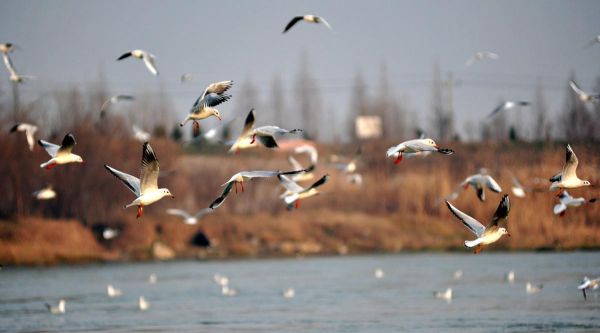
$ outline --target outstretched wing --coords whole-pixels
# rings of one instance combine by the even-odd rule
[[[144,63],[150,72],[155,76],[159,74],[155,64],[155,59],[153,55],[148,53],[144,53],[143,55],[143,59]]]
[[[120,180],[122,181],[125,186],[127,186],[138,198],[141,194],[140,189],[140,180],[136,177],[120,171],[113,168],[105,164],[105,168],[112,174]]]
[[[142,156],[140,177],[141,185],[141,193],[145,193],[146,191],[151,190],[150,191],[158,189],[159,163],[155,154],[152,148],[148,142],[143,143],[143,151]]]
[[[569,84],[572,89],[576,94],[581,95],[586,95],[586,93],[581,89],[579,87],[575,82],[571,80],[570,82],[569,80]]]
[[[302,167],[301,164],[292,156],[288,156],[288,160],[294,169],[298,170],[303,168]]]
[[[274,136],[270,135],[258,135],[257,133],[256,140],[257,140],[264,146],[268,148],[277,148],[279,147],[276,140],[275,140]]]
[[[510,209],[510,202],[509,197],[506,193],[501,200],[497,209],[493,216],[491,221],[487,228],[489,228],[493,226],[498,226],[499,222],[504,221],[508,218],[508,216]]]
[[[471,231],[479,238],[484,232],[485,228],[480,222],[468,215],[459,210],[447,201],[445,201],[450,211]]]
[[[209,207],[211,209],[215,209],[219,207],[225,200],[233,188],[234,182],[228,182],[225,187],[221,195],[212,202]]]
[[[489,175],[485,175],[484,177],[485,181],[485,185],[491,190],[497,193],[503,192],[499,184]]]
[[[290,29],[299,21],[303,19],[303,16],[296,16],[287,24],[283,32],[284,33],[285,33]]]
[[[318,22],[320,22],[324,24],[329,30],[333,30],[333,29],[329,23],[322,17],[318,17]]]
[[[167,209],[166,212],[167,213],[171,215],[179,216],[185,219],[190,218],[191,216],[190,214],[183,210],[179,209]]]
[[[204,208],[196,213],[194,217],[196,217],[198,219],[204,216],[205,215],[212,213],[214,210],[211,208]]]
[[[564,178],[568,178],[576,176],[576,171],[578,164],[578,159],[574,152],[570,146],[571,145],[567,144],[566,151],[566,161],[563,170],[562,174]]]
[[[55,157],[57,154],[60,148],[61,147],[57,145],[40,139],[38,142],[39,145],[44,148],[51,157]]]
[[[487,119],[489,119],[493,117],[498,113],[500,112],[505,108],[506,102],[503,102],[494,109],[487,117]]]
[[[321,186],[327,182],[329,178],[329,175],[325,175],[322,177],[306,189],[305,191],[309,191],[310,190],[318,187]]]
[[[222,94],[232,87],[234,81],[230,80],[226,80],[228,81],[223,81],[210,84],[205,90],[202,96],[205,96],[206,94],[213,93],[220,95]]]
[[[280,180],[281,184],[286,190],[291,192],[294,193],[299,193],[305,190],[304,188],[293,181],[287,177],[283,175],[278,175],[278,179]]]
[[[60,155],[65,154],[70,154],[76,143],[75,139],[72,133],[67,133],[69,134],[66,134],[57,153],[58,154]]]
[[[125,53],[118,58],[117,61],[118,61],[122,60],[131,56],[133,54],[130,52],[126,52],[128,53]]]
[[[248,136],[251,131],[255,121],[254,109],[252,108],[249,112],[246,118],[244,123],[244,127],[240,136],[240,137],[244,137]]]

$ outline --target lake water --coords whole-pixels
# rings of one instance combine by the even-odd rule
[[[47,268],[5,268],[0,271],[0,331],[15,332],[76,332],[80,331],[161,332],[386,332],[411,331],[431,332],[466,331],[505,332],[600,331],[600,290],[590,293],[586,302],[576,287],[584,275],[600,275],[600,253],[483,253],[479,255],[465,254],[412,254],[211,262],[181,261],[177,262],[91,265]],[[228,275],[230,286],[238,290],[238,296],[226,297],[212,280],[215,273]],[[60,298],[67,298],[66,314],[51,315],[44,306],[45,301],[56,304]],[[454,299],[449,302],[433,298],[433,292],[453,287]],[[526,295],[524,283],[528,280],[544,284],[540,294]],[[106,294],[106,284],[112,284],[123,291],[123,297],[109,298]],[[137,306],[137,299],[142,294],[152,305],[143,313]],[[282,291],[293,286],[297,295],[287,300],[281,296]],[[515,284],[504,282],[504,276],[510,269],[516,272]],[[385,271],[384,279],[376,279],[373,271],[379,267]],[[158,276],[158,284],[148,284],[148,277],[152,272]],[[463,272],[462,278],[455,280],[452,273],[460,268]]]

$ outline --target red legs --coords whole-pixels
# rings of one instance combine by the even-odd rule
[[[299,199],[295,201],[295,208],[298,209],[300,205],[299,204],[300,200]]]
[[[403,156],[401,151],[398,156],[394,162],[394,164],[399,164],[402,160]]]
[[[563,195],[564,191],[564,189],[560,188],[559,191],[556,196],[559,197]]]
[[[252,139],[250,143],[250,144],[254,144],[256,140],[256,135],[255,133],[252,137]]]
[[[237,184],[237,182],[234,182],[235,189],[236,195],[238,193]]]
[[[242,192],[244,192],[244,187],[243,182],[240,182]]]
[[[566,211],[562,211],[564,212],[561,212],[559,216],[562,217],[564,217],[566,213]]]
[[[55,163],[53,163],[46,166],[47,171],[48,170],[49,170],[56,166],[57,164]]]
[[[193,133],[194,137],[197,137],[199,134],[200,127],[199,122],[194,120],[193,123]]]
[[[478,254],[482,249],[482,245],[477,245],[474,250],[474,254]]]
[[[234,183],[236,194],[238,193],[238,186],[237,188],[238,183],[237,181],[235,182]],[[239,182],[239,183],[241,186],[241,192],[244,192],[244,189],[243,182]]]
[[[240,153],[240,149],[238,148],[236,148],[235,153],[237,155],[241,154]]]
[[[469,183],[466,183],[463,187],[464,190],[468,189],[469,185]]]
[[[143,207],[144,206],[140,205],[138,207],[136,218],[140,218],[143,214]]]

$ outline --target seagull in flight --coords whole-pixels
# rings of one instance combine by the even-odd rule
[[[531,102],[525,101],[504,101],[497,106],[487,117],[488,120],[492,118],[500,112],[505,110],[509,110],[514,108],[517,106],[529,106]]]
[[[38,200],[48,200],[53,199],[56,197],[56,193],[51,185],[49,185],[44,188],[37,191],[33,192],[33,197]]]
[[[76,144],[75,138],[72,133],[68,133],[64,138],[60,146],[43,140],[38,140],[39,145],[43,147],[47,152],[50,155],[51,159],[44,163],[39,166],[42,168],[51,169],[55,166],[60,164],[77,163],[84,163],[83,159],[78,155],[72,153],[73,148]]]
[[[399,164],[402,160],[404,154],[414,154],[428,151],[441,153],[445,155],[449,155],[454,153],[452,149],[441,148],[435,141],[430,138],[425,138],[423,139],[417,139],[405,141],[395,146],[389,148],[386,153],[386,157],[394,157],[395,159],[394,164]]]
[[[330,24],[322,17],[317,16],[313,15],[304,15],[302,16],[297,16],[291,19],[284,29],[283,33],[285,33],[289,30],[300,21],[304,21],[310,23],[321,23],[327,27],[328,29],[332,30],[332,28]]]
[[[12,127],[10,131],[10,133],[19,132],[24,132],[26,136],[26,138],[30,151],[33,151],[35,144],[35,134],[38,129],[38,127],[34,125],[27,123],[18,123]]]
[[[107,109],[112,105],[117,103],[121,101],[132,101],[134,100],[134,96],[126,95],[115,95],[106,100],[102,105],[100,111],[100,118],[104,118]]]
[[[50,312],[53,314],[64,314],[66,311],[66,307],[65,309],[66,304],[66,300],[64,299],[60,299],[58,305],[59,306],[54,306],[48,303],[45,304],[49,312]]]
[[[209,117],[214,116],[220,120],[222,120],[220,112],[216,109],[214,107],[229,100],[232,96],[223,94],[232,87],[234,81],[228,80],[229,81],[224,81],[213,83],[207,86],[202,94],[196,100],[192,106],[190,112],[180,124],[182,128],[189,120],[193,120],[193,129],[194,137],[199,136],[199,125],[198,121]]]
[[[579,179],[576,173],[576,170],[578,166],[578,159],[571,147],[567,143],[566,150],[566,160],[562,172],[549,179],[553,182],[550,187],[550,191],[560,189],[559,196],[564,189],[573,189],[591,185],[590,181]]]
[[[583,102],[589,102],[598,103],[600,100],[600,94],[591,94],[587,93],[581,89],[580,88],[573,80],[569,81],[569,84],[571,88],[577,95],[579,99]]]
[[[0,43],[0,52],[3,53],[9,53],[13,51],[14,50],[16,46],[12,43]]]
[[[479,62],[485,60],[495,60],[499,59],[499,55],[495,53],[487,51],[482,51],[480,52],[476,52],[472,57],[467,60],[465,64],[466,66],[470,66],[476,62]]]
[[[151,137],[150,133],[147,132],[135,125],[133,125],[132,128],[133,134],[133,138],[141,142],[145,142],[149,141]]]
[[[594,198],[587,200],[582,197],[576,198],[572,197],[566,190],[558,195],[559,203],[555,205],[552,212],[556,215],[564,216],[568,207],[577,207],[587,203],[594,203],[598,199]]]
[[[142,60],[146,66],[149,71],[155,76],[159,74],[155,64],[155,56],[146,51],[138,49],[122,54],[117,60],[118,61],[131,57]]]
[[[321,194],[320,193],[317,188],[321,186],[327,182],[330,176],[325,175],[318,180],[310,186],[305,188],[299,185],[281,173],[278,177],[282,185],[286,190],[281,196],[288,210],[295,208],[299,208],[299,204],[300,200]]]
[[[10,81],[17,84],[22,83],[23,83],[25,79],[35,79],[35,76],[27,75],[18,75],[13,65],[8,53],[2,53],[5,66],[10,75],[9,78]]]
[[[599,288],[600,284],[600,277],[598,277],[594,279],[590,279],[586,276],[585,276],[582,281],[580,285],[579,284],[578,289],[583,291],[582,292],[585,300],[586,298],[587,300],[586,289],[590,289],[595,290]]]
[[[179,216],[179,217],[183,218],[184,223],[188,225],[193,225],[197,224],[198,220],[204,216],[213,212],[214,210],[211,208],[205,208],[199,211],[194,215],[189,214],[187,211],[179,209],[167,209],[166,212],[171,215]]]
[[[140,178],[138,178],[115,169],[105,164],[105,168],[122,182],[130,190],[135,194],[136,199],[124,207],[125,208],[136,206],[138,207],[136,218],[140,218],[143,213],[143,207],[158,201],[164,197],[168,196],[174,198],[168,188],[158,188],[159,163],[155,153],[149,143],[146,141],[143,145],[142,154]]]

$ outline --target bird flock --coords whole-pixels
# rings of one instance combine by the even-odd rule
[[[291,167],[290,171],[272,170],[239,171],[223,183],[221,193],[210,204],[193,215],[182,209],[170,208],[166,213],[180,217],[185,224],[194,225],[203,217],[221,206],[232,191],[241,193],[246,190],[249,181],[261,178],[278,178],[283,191],[279,196],[287,209],[300,208],[300,201],[320,194],[319,188],[327,183],[329,175],[315,175],[318,153],[313,145],[304,145],[294,148],[294,154],[308,154],[311,164],[304,168],[292,155],[288,157]],[[481,171],[464,179],[451,194],[443,198],[449,210],[476,238],[464,241],[464,245],[478,253],[486,246],[494,243],[505,235],[510,236],[508,222],[511,204],[508,193],[503,195],[496,210],[487,226],[457,208],[450,202],[456,199],[462,191],[472,187],[480,201],[486,201],[486,189],[499,194],[503,190],[486,170]],[[134,195],[134,199],[123,208],[137,207],[136,218],[142,218],[145,207],[166,197],[175,198],[169,189],[158,187],[160,168],[157,154],[149,143],[150,134],[133,125],[134,137],[143,143],[139,178],[105,164],[106,170],[124,184]],[[565,164],[562,170],[550,178],[549,191],[557,191],[556,196],[559,201],[553,208],[554,214],[564,216],[568,207],[575,207],[593,203],[596,199],[573,198],[566,190],[573,190],[591,185],[590,181],[580,179],[576,172],[579,162],[571,146],[567,144]],[[275,125],[255,126],[256,114],[252,108],[248,113],[239,136],[230,144],[229,153],[238,154],[243,150],[260,146],[270,149],[279,148],[278,138],[301,133],[303,129],[285,129]],[[200,135],[200,121],[212,117],[222,120],[221,112],[215,108],[233,97],[227,94],[234,84],[232,79],[209,84],[193,103],[187,116],[180,123],[181,128],[191,120],[194,138]],[[435,152],[445,155],[453,155],[453,149],[440,147],[432,138],[422,137],[402,142],[386,150],[386,158],[392,158],[394,164],[399,164],[406,158],[417,156],[425,157]],[[57,166],[73,163],[84,163],[84,159],[73,152],[76,145],[75,135],[67,133],[59,145],[40,139],[36,141],[50,156],[49,160],[40,164],[41,168],[50,170]],[[17,47],[12,43],[1,43],[0,49],[10,81],[14,84],[21,84],[35,76],[18,74],[10,56]],[[116,59],[120,62],[130,58],[142,61],[149,72],[154,76],[159,76],[155,55],[145,50],[135,49],[124,53]],[[340,162],[338,157],[332,163],[351,183],[362,184],[362,177],[357,171],[356,158],[346,163]],[[29,150],[34,150],[37,126],[29,123],[17,123],[10,129],[11,133],[24,133]],[[292,18],[283,30],[284,35],[301,22],[320,24],[333,31],[331,25],[322,17],[314,15],[303,15]],[[490,120],[502,112],[531,105],[528,101],[518,101],[506,100],[498,105],[485,119]],[[499,59],[500,55],[489,51],[480,51],[468,58],[464,66],[469,66]],[[571,80],[568,84],[582,102],[596,103],[600,102],[600,94],[586,92]],[[100,109],[100,117],[104,117],[113,104],[135,100],[135,96],[123,95],[114,95],[104,102]],[[228,277],[216,274],[214,280],[224,296],[235,296],[238,292],[230,286]],[[50,184],[32,194],[38,200],[49,200],[58,196]],[[586,290],[598,289],[600,278],[590,279],[586,276],[578,287],[587,299]],[[512,180],[512,193],[519,198],[525,196],[526,190],[513,175]],[[55,305],[45,304],[52,314],[64,314],[66,300],[62,299]],[[451,301],[453,295],[452,288],[434,293],[435,298]],[[527,281],[526,288],[527,294],[539,293],[543,287]],[[124,293],[112,285],[107,285],[108,297],[119,297]],[[141,295],[138,300],[138,308],[143,311],[149,309],[150,303]],[[106,240],[119,236],[117,230],[108,229],[102,234]],[[283,298],[293,298],[296,292],[292,287],[282,291]],[[208,131],[202,138],[207,140],[215,137],[216,128]],[[196,78],[187,73],[181,76],[182,84]],[[379,267],[374,274],[375,278],[382,279],[385,273]],[[505,279],[512,284],[515,275],[511,270]],[[589,42],[588,46],[600,43],[600,35]],[[156,275],[150,275],[149,283],[156,283]],[[462,270],[454,273],[456,280],[462,276]],[[310,185],[304,186],[299,183],[313,181]]]

